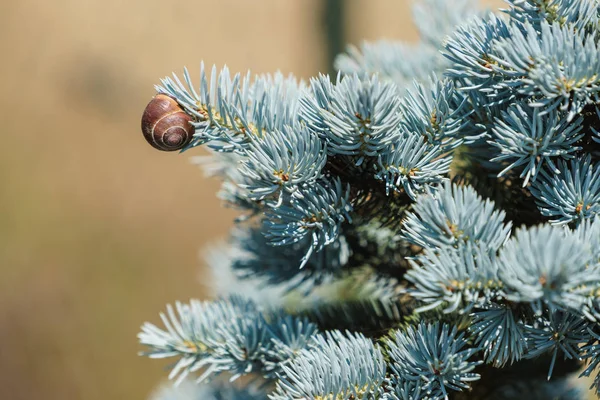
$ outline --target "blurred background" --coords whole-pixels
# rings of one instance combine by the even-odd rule
[[[203,153],[200,149],[183,154],[157,152],[145,142],[140,131],[140,117],[160,78],[188,67],[197,77],[200,61],[219,66],[227,64],[232,71],[263,73],[279,70],[305,78],[330,70],[331,54],[341,44],[381,38],[415,40],[417,36],[411,21],[410,0],[294,1],[268,0],[203,0],[181,1],[147,0],[24,0],[0,2],[0,36],[2,91],[0,103],[0,399],[20,400],[27,399],[145,399],[165,377],[164,364],[138,357],[137,333],[144,320],[158,322],[158,314],[168,302],[211,296],[211,279],[204,273],[200,250],[226,236],[235,214],[222,208],[215,196],[219,182],[205,179],[201,171],[189,163],[189,156]],[[337,3],[343,28],[328,42],[327,9]],[[500,5],[500,0],[486,3]]]

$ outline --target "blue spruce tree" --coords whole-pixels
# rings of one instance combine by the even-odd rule
[[[211,263],[220,276],[243,289],[212,301],[194,301],[167,306],[160,325],[145,323],[138,337],[148,357],[174,359],[170,377],[182,385],[158,393],[157,399],[386,400],[431,399],[585,399],[587,388],[577,376],[593,377],[593,388],[600,393],[600,59],[600,2],[596,0],[507,0],[508,8],[497,13],[481,11],[473,1],[421,0],[413,11],[422,39],[417,45],[380,41],[350,48],[336,59],[337,76],[320,75],[307,83],[278,74],[265,76],[231,75],[227,68],[202,70],[196,84],[188,73],[163,79],[143,118],[143,131],[153,146],[166,150],[188,150],[202,145],[210,151],[209,173],[224,179],[220,196],[226,204],[241,211],[228,245],[211,253]]]

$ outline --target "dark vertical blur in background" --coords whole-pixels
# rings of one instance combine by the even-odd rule
[[[338,49],[341,39],[354,43],[382,37],[415,40],[408,0],[359,0],[353,1],[209,0],[175,1],[148,0],[23,0],[0,2],[0,65],[2,92],[0,100],[0,399],[20,400],[25,399],[145,399],[165,375],[161,364],[138,357],[137,331],[144,320],[156,321],[166,302],[210,295],[210,281],[203,277],[199,249],[227,234],[234,213],[221,208],[215,196],[219,183],[204,179],[202,173],[188,162],[191,152],[181,155],[157,152],[144,142],[139,126],[142,112],[160,78],[186,66],[196,72],[202,59],[207,64],[227,65],[234,71],[272,72],[278,70],[305,78],[330,69],[330,48]],[[343,3],[343,25],[334,41],[326,41],[323,24],[326,8]]]

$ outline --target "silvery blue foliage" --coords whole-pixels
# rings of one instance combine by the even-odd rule
[[[499,40],[494,47],[495,53],[492,57],[498,64],[493,66],[493,70],[505,79],[497,84],[502,88],[514,90],[519,94],[537,99],[530,105],[544,108],[547,111],[558,108],[569,113],[566,119],[571,120],[587,104],[595,100],[600,92],[600,77],[597,73],[600,69],[600,48],[593,34],[586,34],[584,30],[574,32],[570,25],[542,22],[539,32],[532,24],[514,25],[509,28],[510,36]]]
[[[411,199],[415,199],[419,194],[424,192],[430,185],[444,181],[453,158],[445,153],[441,146],[428,143],[426,137],[412,133],[404,133],[397,137],[393,144],[379,155],[378,162],[378,171],[374,178],[384,180],[387,194],[394,192],[405,192]]]
[[[485,99],[485,103],[498,102],[511,95],[499,90],[496,84],[499,80],[496,76],[493,67],[494,61],[492,57],[495,53],[494,46],[497,40],[510,36],[509,28],[506,22],[500,17],[491,14],[486,17],[481,17],[459,27],[447,40],[445,45],[444,54],[451,64],[446,71],[447,75],[457,81],[463,90],[477,91],[492,99]]]
[[[473,324],[468,328],[476,338],[475,343],[483,350],[485,362],[498,367],[502,367],[509,363],[511,364],[521,359],[526,350],[526,337],[527,333],[523,324],[510,306],[506,305],[500,305],[492,303],[473,312]]]
[[[402,124],[407,132],[424,136],[428,143],[439,146],[444,149],[453,149],[468,140],[472,141],[478,138],[465,138],[460,134],[468,123],[466,116],[462,111],[466,98],[459,104],[455,104],[455,91],[453,82],[449,80],[439,80],[434,77],[428,83],[427,87],[415,81],[414,88],[408,90],[402,102]]]
[[[400,386],[406,382],[415,382],[423,394],[438,399],[447,398],[449,390],[464,390],[469,388],[470,383],[479,379],[479,375],[473,372],[475,368],[480,362],[469,359],[475,354],[477,350],[469,347],[463,333],[458,333],[456,328],[451,328],[445,324],[421,324],[415,328],[411,326],[404,331],[396,331],[386,342],[391,360],[392,374]]]
[[[275,308],[280,307],[285,303],[287,295],[290,294],[289,287],[283,284],[267,284],[265,275],[245,276],[243,272],[237,272],[234,268],[233,264],[244,255],[245,251],[238,248],[239,243],[211,242],[202,251],[202,259],[205,263],[209,273],[203,276],[201,287],[205,292],[217,297],[226,298],[234,295],[242,297],[254,302],[260,307],[266,307]],[[232,237],[236,235],[234,230]]]
[[[302,260],[300,267],[305,265],[314,251],[318,252],[338,239],[340,235],[341,224],[345,221],[352,221],[349,212],[353,209],[349,202],[349,188],[344,189],[340,181],[336,180],[332,185],[327,182],[317,182],[311,187],[311,191],[298,198],[293,198],[288,202],[276,208],[270,208],[266,210],[265,229],[265,236],[272,245],[287,245],[297,243],[307,237],[311,239],[311,244]]]
[[[336,59],[337,77],[319,75],[307,85],[291,76],[231,74],[226,67],[206,73],[202,65],[199,84],[196,88],[189,73],[164,79],[157,90],[174,98],[192,119],[195,137],[183,151],[205,143],[210,151],[210,162],[201,161],[209,175],[223,179],[220,195],[227,205],[243,212],[227,246],[213,250],[214,267],[234,282],[228,288],[235,296],[168,307],[161,327],[146,323],[138,337],[151,358],[175,358],[171,376],[179,381],[196,372],[202,382],[222,374],[233,380],[242,376],[260,386],[260,390],[201,386],[191,395],[209,399],[428,400],[479,398],[502,400],[525,396],[532,400],[552,398],[575,400],[582,394],[568,382],[570,374],[587,361],[583,376],[596,375],[594,387],[600,386],[600,209],[600,3],[596,0],[510,0],[502,15],[475,10],[474,1],[420,0],[412,8],[421,41],[413,44],[383,41],[351,47]],[[253,296],[239,289],[244,282],[264,293]]]
[[[523,23],[528,22],[535,26],[539,27],[543,22],[558,22],[561,24],[567,24],[579,30],[583,30],[587,29],[592,30],[597,29],[600,17],[600,6],[597,1],[593,0],[506,0],[510,6],[508,13],[512,18]]]
[[[548,319],[540,318],[531,326],[526,327],[528,334],[527,341],[529,348],[525,356],[528,358],[534,358],[546,353],[550,352],[552,357],[548,373],[548,379],[551,378],[554,366],[559,353],[561,353],[565,359],[578,359],[580,352],[579,347],[587,342],[591,337],[588,331],[589,322],[577,316],[558,311],[560,312],[549,313]]]
[[[594,217],[600,213],[600,164],[593,165],[589,156],[582,159],[575,159],[568,162],[561,160],[556,171],[550,171],[542,170],[542,178],[531,187],[532,194],[536,197],[538,206],[542,214],[551,218],[553,223],[560,224],[568,223],[573,221],[580,222]]]
[[[582,356],[588,363],[587,367],[581,374],[581,376],[590,376],[595,370],[597,372],[594,380],[593,387],[595,387],[597,393],[600,392],[600,372],[598,372],[597,369],[600,362],[600,335],[590,330],[589,331],[589,335],[592,336],[595,341],[590,341],[585,345],[581,347]]]
[[[592,259],[600,263],[600,216],[596,216],[596,217],[585,220],[579,225],[575,232],[579,239],[582,243],[586,243],[589,247],[592,254]]]
[[[494,250],[499,249],[509,236],[511,229],[511,223],[504,223],[505,213],[494,209],[494,203],[489,200],[483,200],[471,187],[462,187],[447,182],[437,190],[423,195],[418,198],[412,212],[408,213],[405,222],[403,232],[407,240],[424,248],[440,248],[446,246],[457,246],[462,243],[470,242],[483,245]]]
[[[521,230],[501,248],[497,258],[483,249],[473,249],[469,244],[460,246],[456,249],[446,246],[436,250],[427,249],[424,256],[418,257],[405,278],[415,286],[408,292],[423,303],[422,311],[434,307],[446,313],[471,313],[474,323],[468,328],[483,351],[485,361],[500,367],[524,358],[535,358],[553,349],[555,359],[558,349],[565,352],[569,358],[579,358],[579,348],[566,342],[554,342],[561,338],[560,332],[572,334],[578,337],[577,344],[582,344],[590,337],[585,332],[594,316],[586,320],[585,315],[589,315],[588,302],[600,288],[598,236],[597,223],[588,223],[574,231],[558,227],[544,226]],[[540,314],[550,309],[549,319],[540,317],[529,321],[527,314]],[[520,303],[528,308],[519,309],[515,303]]]
[[[491,255],[486,245],[480,246],[469,242],[456,248],[448,246],[437,249],[427,249],[424,255],[417,257],[418,262],[412,262],[413,268],[407,272],[406,279],[415,286],[408,291],[412,296],[425,304],[419,310],[426,310],[443,307],[443,312],[470,312],[475,305],[483,305],[493,297],[500,287],[497,276],[498,266],[495,257]]]
[[[591,129],[594,134],[593,140],[596,142],[600,143],[600,129],[597,129],[592,126]],[[595,112],[597,116],[599,120],[600,118],[600,109],[599,105],[594,107],[595,111]]]
[[[271,343],[266,347],[265,368],[265,374],[272,377],[276,375],[285,376],[285,372],[281,372],[282,365],[295,357],[297,353],[315,343],[316,335],[318,332],[316,325],[307,320],[287,315],[282,311],[280,311],[273,316],[267,328],[271,338]]]
[[[193,147],[200,144],[211,142],[211,147],[220,151],[240,151],[248,142],[248,135],[262,136],[263,132],[281,129],[286,125],[294,126],[297,122],[298,100],[304,89],[303,84],[291,77],[287,79],[280,74],[272,76],[259,76],[251,83],[249,73],[243,77],[238,73],[232,77],[227,67],[219,72],[213,67],[209,77],[201,64],[199,90],[195,89],[189,72],[185,69],[183,83],[176,75],[162,79],[162,85],[157,87],[157,91],[174,97],[197,120],[193,124],[196,129],[195,138],[188,147]]]
[[[339,75],[335,84],[331,83],[328,76],[324,76],[311,80],[311,88],[312,96],[302,98],[302,118],[327,144],[328,154],[356,156],[356,165],[362,164],[366,157],[371,157],[375,156],[389,145],[394,139],[396,135],[396,128],[399,124],[400,116],[398,90],[394,84],[387,82],[381,82],[376,76],[361,79],[358,75],[351,75],[343,77]]]
[[[302,260],[311,246],[311,239],[307,238],[288,246],[278,246],[274,247],[269,245],[261,229],[256,227],[249,227],[245,229],[239,228],[233,231],[232,236],[233,245],[238,249],[231,263],[231,267],[238,275],[242,279],[257,277],[263,278],[264,285],[284,284],[289,288],[304,288],[309,289],[329,280],[347,264],[350,254],[350,250],[346,241],[342,235],[336,241],[310,257],[303,268],[299,269]]]
[[[414,381],[406,381],[408,380],[400,381],[397,376],[392,376],[387,383],[388,393],[385,393],[382,399],[387,400],[405,400],[422,399],[427,400],[432,398],[421,392],[421,388],[418,382]]]
[[[140,342],[149,348],[144,354],[152,358],[164,358],[177,357],[178,361],[171,370],[170,378],[177,377],[179,383],[191,373],[204,368],[204,373],[197,379],[201,381],[226,371],[232,374],[234,379],[244,374],[254,372],[268,376],[276,372],[281,359],[286,359],[293,353],[308,345],[317,331],[315,326],[309,322],[298,318],[282,317],[280,311],[270,312],[263,312],[252,302],[236,296],[213,302],[204,302],[193,300],[188,304],[177,303],[175,309],[168,305],[166,314],[160,314],[165,330],[149,322],[144,325],[139,336]]]
[[[568,121],[555,111],[551,111],[542,119],[540,109],[515,104],[502,114],[502,118],[498,120],[493,130],[494,136],[489,143],[499,149],[500,154],[490,160],[501,162],[506,161],[511,163],[497,175],[501,176],[511,169],[517,169],[521,171],[520,177],[524,179],[522,186],[526,186],[530,179],[535,180],[540,170],[544,165],[554,173],[558,172],[554,161],[560,157],[565,158],[572,158],[574,153],[582,148],[575,143],[583,137],[581,117],[574,121]]]
[[[159,328],[155,325],[146,322],[139,337],[141,343],[150,348],[145,354],[153,358],[181,357],[170,373],[170,377],[179,376],[178,381],[185,379],[189,373],[208,366],[205,376],[223,371],[233,370],[235,374],[256,368],[262,355],[262,346],[268,342],[266,324],[253,303],[236,297],[229,300],[211,303],[194,301],[189,304],[177,303],[175,307],[167,306],[167,313],[160,316],[166,329]]]
[[[544,225],[528,229],[519,229],[501,250],[499,257],[500,266],[498,274],[503,283],[507,299],[519,302],[531,302],[535,309],[541,310],[544,305],[553,310],[580,312],[586,303],[590,288],[600,288],[600,266],[594,258],[587,243],[581,242],[578,236],[560,227]]]
[[[380,387],[385,377],[386,365],[380,347],[360,334],[356,334],[336,332],[328,333],[315,337],[315,344],[310,348],[302,350],[298,356],[289,364],[283,366],[283,376],[277,383],[276,391],[268,397],[273,400],[283,400],[316,398],[341,399],[353,398],[366,400],[378,398]]]
[[[247,156],[242,160],[241,173],[248,178],[248,183],[239,185],[248,191],[247,197],[252,200],[260,200],[277,193],[277,205],[282,204],[284,192],[293,194],[302,186],[314,184],[320,176],[326,161],[326,156],[323,144],[316,135],[306,129],[299,128],[295,129],[289,126],[285,126],[280,130],[274,130],[264,137],[252,138],[248,145]]]

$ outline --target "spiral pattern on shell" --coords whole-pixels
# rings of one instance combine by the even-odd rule
[[[144,136],[150,145],[159,150],[166,151],[175,151],[183,148],[191,142],[195,130],[191,123],[192,119],[179,105],[175,99],[163,94],[158,94],[149,102],[144,111],[141,125]]]

